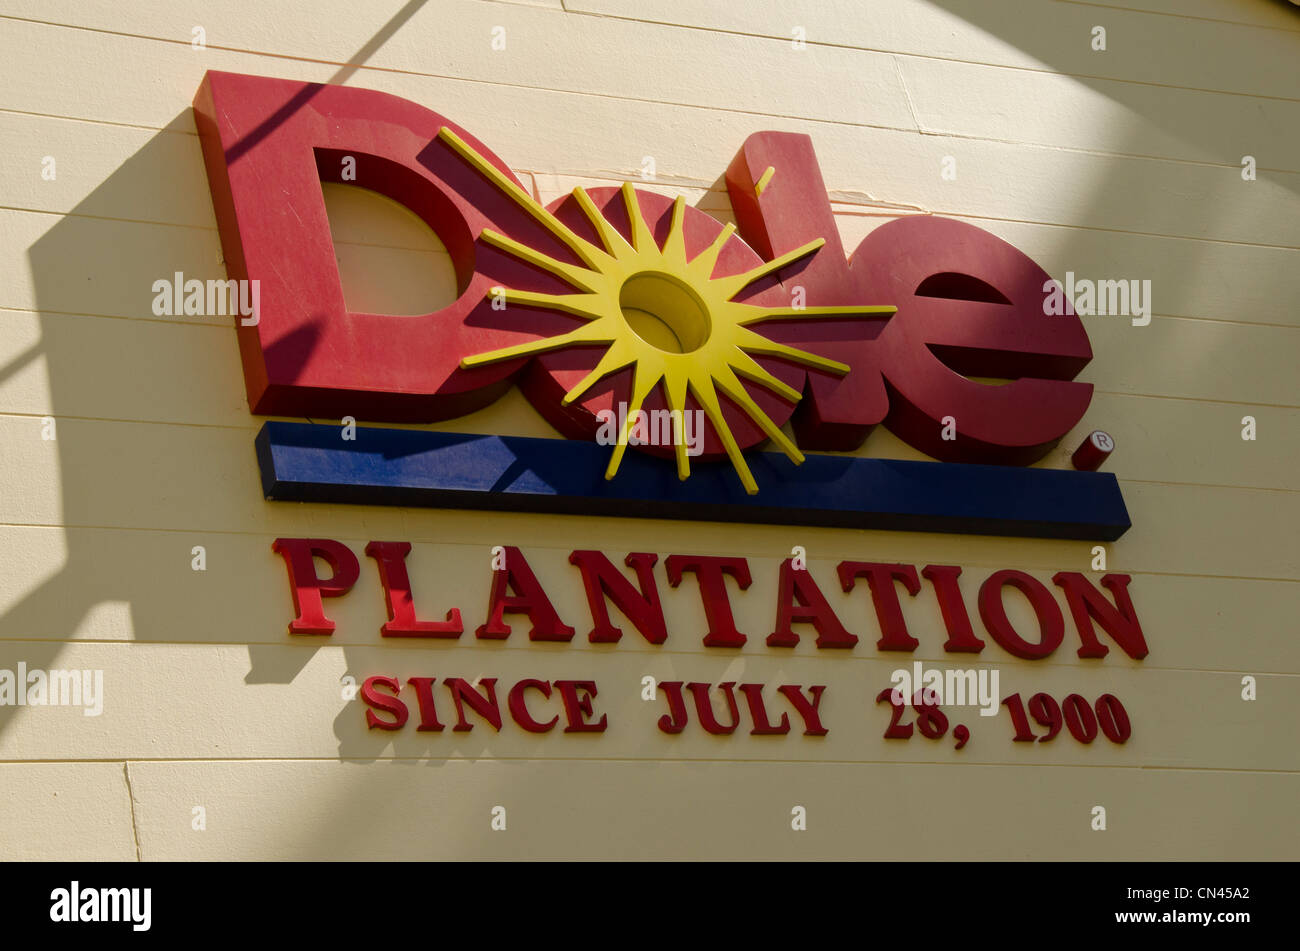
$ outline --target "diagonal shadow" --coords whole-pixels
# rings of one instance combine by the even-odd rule
[[[428,0],[409,0],[382,28],[327,81],[328,86],[345,84],[350,77],[410,19]],[[227,153],[228,164],[233,164],[294,113],[308,103],[320,90],[320,85],[313,85],[302,90],[230,148]]]
[[[181,179],[196,186],[195,203],[209,205],[199,144],[191,134],[160,131],[28,248],[37,314],[41,315],[42,339],[0,368],[0,379],[7,379],[44,359],[52,414],[61,423],[56,448],[64,558],[62,565],[0,614],[0,633],[22,643],[21,658],[31,668],[52,668],[66,643],[96,609],[109,602],[125,608],[124,623],[135,641],[176,642],[176,631],[188,628],[192,643],[218,641],[225,614],[218,585],[188,586],[184,597],[159,598],[160,574],[164,579],[176,553],[121,551],[123,533],[100,527],[103,500],[139,478],[140,462],[106,450],[102,442],[74,438],[94,416],[92,391],[132,392],[150,379],[152,370],[145,356],[124,351],[98,364],[93,380],[67,355],[83,347],[63,315],[96,314],[98,319],[149,318],[153,281],[180,271],[202,280],[226,277],[217,233],[184,227],[103,217],[101,209],[129,207],[133,199],[157,182]],[[229,373],[235,336],[222,334],[226,358],[187,368],[201,387],[246,408],[240,375]],[[347,82],[427,1],[410,0],[329,79],[332,84]],[[302,651],[288,667],[259,650],[249,649],[252,667],[246,682],[290,682],[315,651]],[[287,105],[235,147],[242,153],[308,100],[309,95]],[[193,88],[174,89],[179,114],[165,129],[186,129]],[[178,134],[191,141],[192,168],[184,175],[177,174]],[[0,732],[11,724],[22,708],[0,705]],[[177,490],[162,475],[148,490],[163,494]],[[191,511],[204,511],[205,502],[196,496]],[[198,274],[195,261],[214,262]],[[268,558],[268,572],[278,566]],[[256,467],[250,448],[249,467]]]

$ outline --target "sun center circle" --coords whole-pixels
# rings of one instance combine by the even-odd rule
[[[640,339],[652,346],[669,353],[683,354],[698,350],[708,339],[711,327],[708,309],[698,294],[685,282],[666,272],[646,271],[635,274],[624,281],[620,291],[620,305],[625,322]]]

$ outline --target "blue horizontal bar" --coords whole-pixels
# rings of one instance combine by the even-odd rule
[[[688,480],[679,482],[673,462],[628,451],[614,480],[603,479],[611,448],[587,441],[371,428],[356,428],[354,440],[343,440],[340,426],[270,421],[255,438],[266,499],[304,501],[782,524],[1110,541],[1119,538],[1131,525],[1115,475],[1096,472],[910,461],[814,454],[797,466],[780,453],[751,453],[746,457],[761,491],[748,496],[728,462],[694,463]]]

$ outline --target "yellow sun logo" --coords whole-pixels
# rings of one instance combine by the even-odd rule
[[[481,239],[520,260],[550,272],[576,288],[575,294],[552,294],[494,288],[488,294],[504,294],[508,301],[560,311],[587,321],[569,332],[464,358],[460,366],[468,368],[575,346],[608,345],[597,366],[563,397],[565,406],[579,399],[605,376],[630,366],[633,374],[628,408],[604,478],[614,478],[627,447],[630,421],[659,384],[674,423],[674,446],[679,480],[690,475],[689,458],[680,425],[689,392],[706,414],[748,494],[757,493],[758,486],[722,413],[722,395],[742,409],[795,464],[805,456],[748,394],[740,378],[755,382],[795,404],[803,395],[764,369],[751,355],[774,357],[843,376],[849,366],[769,339],[748,328],[772,319],[843,317],[895,313],[893,306],[772,308],[736,302],[732,298],[754,282],[816,252],[825,242],[819,238],[744,273],[714,278],[715,263],[736,227],[728,223],[709,246],[688,261],[683,231],[684,197],[674,200],[670,229],[661,248],[648,227],[630,182],[621,187],[631,227],[630,243],[601,213],[583,188],[574,188],[573,197],[602,240],[599,248],[575,233],[445,126],[438,136],[573,252],[585,266],[570,265],[487,228]]]

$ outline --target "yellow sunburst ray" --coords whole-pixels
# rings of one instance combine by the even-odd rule
[[[444,125],[438,135],[482,175],[542,225],[551,234],[577,255],[590,269],[599,270],[598,258],[603,252],[575,234],[529,194],[513,182],[472,147]]]
[[[663,381],[666,405],[670,412],[674,413],[673,419],[675,428],[679,418],[684,431],[674,433],[674,451],[679,481],[684,481],[689,477],[690,467],[684,429],[687,406],[686,397],[688,382],[685,374],[665,374]],[[701,432],[700,439],[704,438]]]
[[[463,369],[467,369],[520,357],[537,355],[572,345],[599,343],[610,343],[612,339],[606,328],[602,328],[600,322],[597,321],[566,333],[462,358],[460,365]]]
[[[775,376],[755,361],[751,355],[737,347],[729,362],[732,370],[778,394],[790,402],[797,403],[802,396],[799,392]]]
[[[670,227],[663,246],[662,254],[666,264],[675,271],[686,265],[686,250],[684,234],[684,220],[685,200],[683,196],[678,196],[673,203]]]
[[[715,376],[713,382],[715,387],[740,407],[787,456],[796,464],[801,464],[804,460],[804,456],[785,434],[757,404],[731,370],[729,367],[725,375],[721,374]]]
[[[624,249],[631,250],[631,245],[598,210],[587,192],[580,186],[576,186],[572,194],[586,217],[598,233],[608,254],[617,258]]]
[[[630,182],[625,182],[622,187],[622,194],[631,225],[632,248],[639,254],[645,254],[651,252],[659,252],[658,246],[642,214],[635,190]]]
[[[757,323],[772,320],[815,318],[821,319],[838,316],[847,317],[855,317],[873,314],[891,314],[896,312],[898,308],[891,306],[822,306],[818,307],[792,308],[755,308],[758,312],[752,316],[736,321],[742,326],[748,326]]]
[[[745,342],[736,344],[748,353],[788,359],[806,366],[814,367],[842,375],[849,372],[850,367],[846,364],[771,340],[747,328],[740,327],[738,336]]]
[[[517,258],[559,277],[580,290],[590,293],[599,293],[604,283],[602,272],[576,266],[558,260],[514,239],[489,229],[485,229],[480,233],[483,241]]]
[[[617,472],[628,444],[628,429],[636,415],[643,405],[645,399],[658,382],[659,376],[645,372],[639,365],[634,365],[632,387],[626,415],[621,424],[618,438],[605,474],[605,480],[611,480]]]
[[[596,367],[577,384],[568,390],[562,401],[564,405],[569,405],[584,395],[594,384],[607,375],[623,368],[637,359],[637,355],[625,340],[616,339],[602,356]]]
[[[715,432],[723,443],[724,448],[747,493],[751,495],[758,493],[757,484],[723,416],[722,410],[714,384],[714,377],[705,377],[698,380],[698,387],[695,380],[690,381],[690,390],[695,396],[713,426]]]
[[[692,259],[687,266],[689,275],[697,281],[711,281],[714,268],[724,246],[736,231],[735,224],[727,223],[709,246]]]
[[[791,251],[785,253],[755,268],[740,274],[716,279],[719,284],[719,289],[726,300],[730,300],[747,286],[813,253],[825,244],[824,239],[819,238]]]
[[[506,303],[528,306],[535,306],[559,311],[591,321],[600,321],[608,316],[598,303],[605,298],[599,291],[588,294],[555,294],[509,289],[500,289],[504,294]],[[496,288],[490,288],[485,296],[490,297],[495,296]]]

